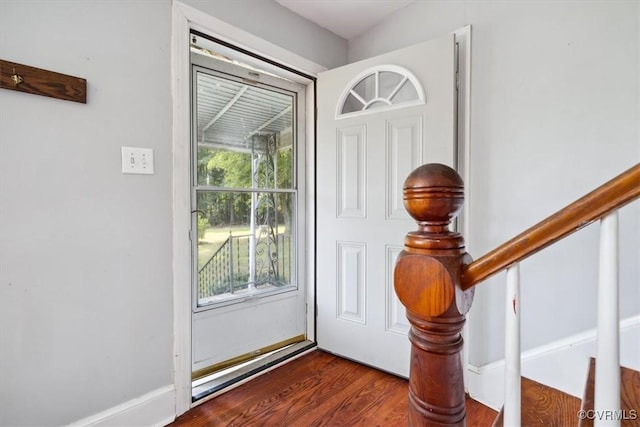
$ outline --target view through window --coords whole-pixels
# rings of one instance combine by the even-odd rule
[[[281,89],[255,85],[246,81],[194,66],[194,146],[194,186],[197,220],[197,305],[202,306],[237,300],[260,294],[296,289],[295,270],[296,201],[294,116],[295,94]]]

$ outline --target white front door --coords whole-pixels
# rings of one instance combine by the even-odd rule
[[[394,294],[393,271],[396,257],[402,249],[404,236],[417,227],[405,211],[402,200],[402,185],[407,175],[420,164],[436,162],[454,166],[456,101],[455,74],[455,40],[453,34],[438,39],[419,44],[322,73],[318,77],[317,204],[317,340],[320,348],[399,375],[408,376],[410,344],[407,337],[409,328],[404,308]]]

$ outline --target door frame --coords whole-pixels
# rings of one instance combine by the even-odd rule
[[[457,147],[456,166],[465,186],[465,195],[463,208],[458,216],[457,223],[458,230],[463,235],[467,252],[472,253],[474,249],[469,246],[472,235],[470,228],[470,219],[471,207],[470,203],[471,185],[470,163],[471,155],[471,62],[472,33],[470,24],[454,31],[458,50],[457,61],[457,86],[458,90],[457,99]],[[472,319],[472,310],[465,315],[467,320],[462,332],[463,341],[466,345],[462,347],[461,361],[463,366],[463,375],[465,391],[469,393],[470,362],[469,356],[470,352],[469,324]]]
[[[191,320],[191,242],[189,234],[191,226],[190,197],[190,134],[191,130],[190,113],[190,68],[189,31],[194,29],[314,77],[327,68],[176,0],[172,4],[171,65],[171,77],[173,108],[172,143],[173,273],[173,297],[174,371],[175,415],[179,416],[191,408]],[[307,312],[307,337],[315,342],[315,118],[315,83],[311,82],[306,86],[307,151],[306,190],[307,208],[307,258],[306,279],[308,307],[314,307]],[[471,41],[471,26],[467,26],[453,32],[459,42],[458,69],[459,77],[457,141],[458,145],[458,168],[466,185],[467,195],[470,190],[470,171]],[[468,241],[470,237],[469,222],[470,205],[468,195],[465,199],[464,212],[458,223]],[[465,382],[469,364],[467,345],[463,351]]]
[[[174,308],[173,313],[175,412],[177,417],[191,408],[191,360],[192,356],[191,341],[192,304],[191,287],[191,242],[189,234],[191,227],[190,188],[190,135],[191,131],[190,114],[190,67],[189,32],[193,29],[293,69],[313,77],[326,68],[300,56],[178,1],[174,1],[172,5],[171,62],[172,75],[171,79],[173,100],[172,161],[173,193],[173,290]],[[307,265],[304,279],[308,307],[315,307],[315,271],[314,267],[315,255],[315,205],[315,162],[313,146],[315,139],[315,82],[306,83],[306,120],[308,124],[306,131],[307,157],[306,182],[307,186],[306,195],[306,228],[307,250],[300,253],[307,253]],[[307,338],[315,342],[315,310],[307,310]]]

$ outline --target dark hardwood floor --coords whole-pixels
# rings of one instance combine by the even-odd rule
[[[578,413],[580,409],[581,400],[578,398],[548,386],[529,379],[525,377],[521,377],[521,425],[527,427],[542,426],[555,427],[576,426],[578,422]],[[501,410],[493,427],[501,427],[504,425],[503,418],[503,410]]]
[[[188,411],[177,419],[171,426],[282,426],[293,427],[326,426],[336,427],[345,426],[405,426],[408,406],[407,381],[391,375],[318,350],[301,357]],[[497,414],[493,409],[467,398],[467,426],[490,426]]]
[[[626,367],[620,367],[621,388],[620,393],[620,399],[622,414],[621,427],[636,427],[640,426],[639,412],[640,410],[640,372]],[[596,359],[592,358],[590,359],[588,376],[582,403],[581,409],[588,412],[594,410],[595,396],[595,383]],[[594,419],[580,420],[579,427],[594,427]]]

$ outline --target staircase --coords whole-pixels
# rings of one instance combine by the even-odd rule
[[[397,296],[406,309],[411,329],[408,337],[412,345],[410,368],[408,421],[410,426],[464,426],[474,420],[466,420],[463,369],[461,361],[462,341],[461,332],[473,300],[475,285],[501,271],[506,271],[507,282],[505,304],[505,388],[504,406],[494,424],[511,427],[543,425],[560,426],[640,426],[640,373],[619,366],[618,227],[617,210],[640,197],[640,163],[473,262],[466,252],[463,237],[450,229],[451,223],[463,205],[464,189],[462,180],[453,169],[438,163],[420,166],[410,174],[404,184],[404,202],[408,212],[417,222],[419,230],[407,233],[404,249],[398,256],[394,272],[394,285]],[[584,398],[581,404],[580,399],[520,376],[520,279],[519,262],[595,221],[600,221],[600,254],[598,287],[597,372],[595,361],[591,362]]]
[[[620,372],[621,383],[620,392],[621,411],[616,414],[602,414],[621,421],[621,426],[640,426],[640,371],[632,370],[621,366]],[[583,417],[578,424],[579,427],[590,427],[594,425],[594,418],[601,414],[596,414],[594,408],[594,401],[596,362],[594,358],[590,359],[589,371],[581,406],[580,413]]]
[[[593,427],[595,418],[606,419],[618,419],[622,427],[640,426],[640,371],[621,367],[621,390],[620,394],[621,408],[619,412],[595,414],[594,405],[595,375],[596,364],[595,359],[591,357],[584,393],[582,400],[576,397],[532,380],[523,377],[521,385],[521,426],[555,426],[562,427],[566,426]],[[503,426],[503,411],[500,411],[492,426],[496,427]],[[468,420],[468,425],[474,421]]]
[[[231,232],[228,237],[198,271],[198,300],[206,303],[214,301],[216,297],[229,296],[240,291],[258,287],[266,284],[276,287],[284,286],[291,282],[291,249],[292,245],[290,233],[277,233],[274,227],[260,227],[255,234],[232,235]]]
[[[213,296],[228,292],[233,294],[234,286],[234,281],[233,236],[229,236],[202,267],[198,270],[198,298],[204,298]]]
[[[535,426],[539,425],[552,426],[575,426],[578,419],[578,413],[580,409],[580,399],[553,388],[523,377],[521,384],[522,407],[521,420],[522,425],[527,426]],[[496,427],[504,425],[504,414],[501,410],[492,426]]]

